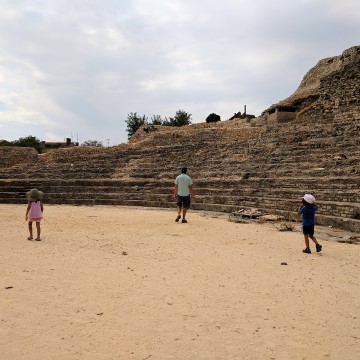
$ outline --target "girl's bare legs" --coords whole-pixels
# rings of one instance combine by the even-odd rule
[[[33,239],[33,235],[32,222],[29,221],[28,223],[29,235],[28,240],[32,240]]]
[[[37,236],[38,237],[34,240],[39,241],[41,240],[40,236],[41,230],[40,226],[40,222],[36,222]]]

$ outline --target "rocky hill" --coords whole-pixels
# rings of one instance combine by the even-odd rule
[[[352,47],[339,56],[321,61],[306,74],[297,91],[288,98],[269,108],[258,118],[196,124],[180,128],[153,126],[141,127],[129,143],[109,148],[76,147],[55,150],[39,156],[27,148],[0,148],[0,203],[25,203],[25,192],[35,186],[45,191],[45,202],[65,204],[111,204],[147,206],[174,207],[172,196],[173,181],[182,164],[186,164],[195,183],[195,197],[192,207],[198,209],[228,212],[256,208],[264,212],[283,215],[293,219],[304,192],[311,192],[316,196],[319,206],[318,223],[360,232],[360,47]]]
[[[314,67],[307,72],[296,91],[289,97],[271,106],[267,111],[278,106],[294,106],[298,108],[298,116],[302,117],[306,116],[311,111],[316,110],[318,115],[349,112],[349,110],[354,111],[354,115],[358,114],[359,110],[360,92],[359,88],[360,78],[360,46],[355,46],[346,50],[340,55],[320,60]]]

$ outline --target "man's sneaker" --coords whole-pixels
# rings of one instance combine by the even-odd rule
[[[182,220],[182,223],[187,223],[187,221],[184,217]]]
[[[178,222],[180,220],[181,216],[182,215],[178,215],[175,220],[175,222]]]
[[[311,254],[311,251],[309,247],[308,247],[304,249],[303,252],[304,253]]]
[[[319,243],[317,244],[316,245],[316,252],[321,252],[322,248],[322,247]]]

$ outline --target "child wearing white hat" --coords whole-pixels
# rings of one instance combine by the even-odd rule
[[[28,240],[33,240],[33,233],[32,224],[34,221],[36,222],[37,236],[35,239],[37,241],[41,241],[40,234],[41,232],[40,223],[43,217],[43,205],[42,201],[43,196],[43,192],[38,190],[34,188],[25,194],[28,201],[28,204],[25,218],[28,223],[29,235]]]
[[[303,216],[302,217],[303,231],[306,248],[303,251],[304,253],[311,254],[311,251],[309,241],[309,237],[313,241],[316,247],[316,252],[320,252],[322,250],[322,246],[318,242],[314,235],[315,215],[317,208],[315,204],[315,197],[310,194],[305,194],[302,201],[302,206],[298,209],[298,214]]]

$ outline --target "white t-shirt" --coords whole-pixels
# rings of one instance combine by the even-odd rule
[[[177,195],[182,196],[188,196],[190,195],[190,191],[189,188],[193,183],[191,178],[186,174],[182,173],[176,177],[175,182],[178,186],[178,188]]]

